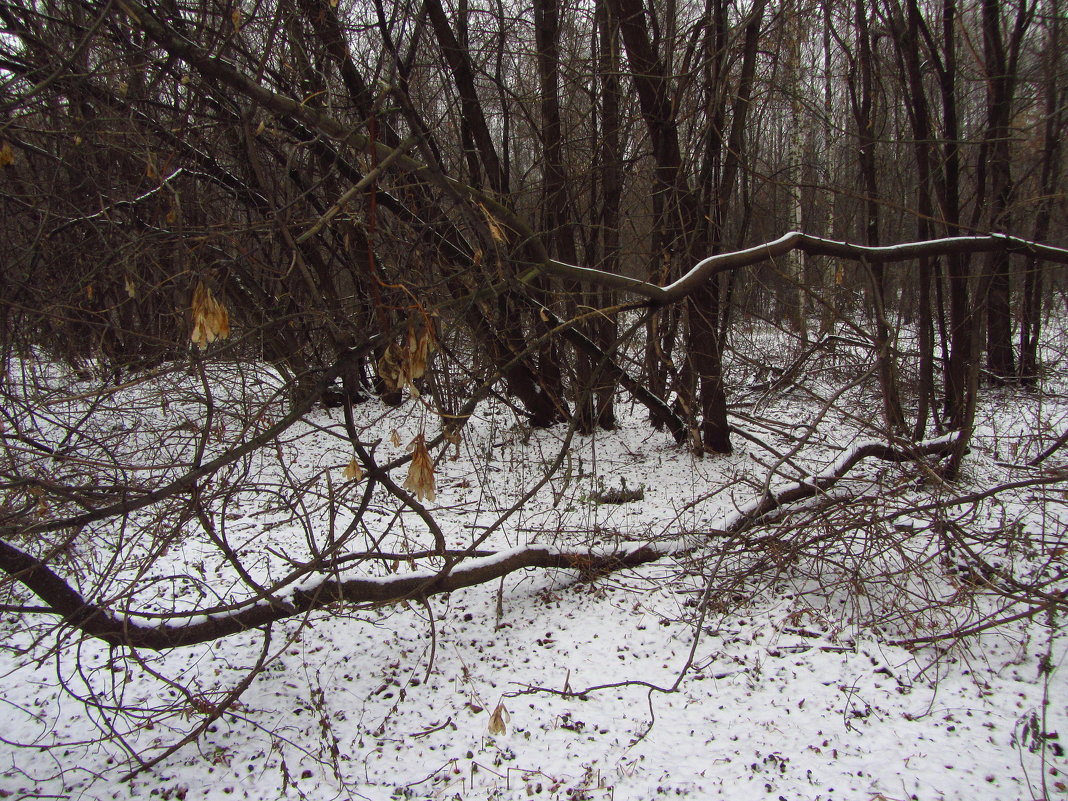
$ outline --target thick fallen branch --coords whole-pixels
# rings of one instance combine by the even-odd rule
[[[183,622],[158,625],[137,616],[119,616],[87,601],[49,567],[32,556],[0,540],[0,567],[41,598],[67,625],[111,644],[158,651],[201,643],[256,628],[338,602],[361,604],[385,604],[447,592],[489,582],[523,568],[573,568],[585,574],[599,574],[659,559],[666,553],[649,547],[598,556],[587,553],[571,553],[540,545],[530,545],[464,561],[447,574],[425,570],[379,578],[367,577],[340,579],[318,575],[274,595],[274,599],[219,615],[193,615]]]
[[[381,605],[448,592],[490,582],[519,570],[529,568],[575,569],[586,576],[594,576],[696,549],[708,541],[705,536],[689,536],[654,546],[644,545],[611,552],[571,552],[544,545],[528,545],[459,562],[449,572],[426,570],[400,575],[377,577],[311,574],[298,584],[293,578],[271,588],[271,598],[221,612],[173,617],[161,624],[148,617],[119,615],[86,600],[74,588],[39,559],[6,542],[0,541],[0,568],[37,595],[68,626],[113,645],[152,650],[163,650],[210,641],[318,609],[335,602]],[[871,441],[853,446],[823,473],[766,494],[732,514],[720,532],[736,534],[755,526],[784,507],[826,491],[863,459],[870,457],[897,462],[950,453],[958,435],[951,435],[901,448]]]

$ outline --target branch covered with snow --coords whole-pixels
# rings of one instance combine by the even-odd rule
[[[88,601],[43,561],[0,539],[0,568],[38,596],[65,624],[114,645],[160,650],[206,642],[315,610],[335,602],[381,605],[453,591],[492,581],[524,568],[551,568],[576,570],[589,577],[628,567],[632,567],[700,546],[700,538],[687,537],[669,544],[636,546],[617,550],[569,551],[545,545],[530,544],[483,556],[463,558],[463,554],[448,555],[444,567],[382,577],[310,572],[299,583],[293,578],[271,587],[264,597],[219,613],[172,616],[161,623],[136,615],[120,615]],[[818,475],[768,493],[739,509],[722,529],[734,535],[757,525],[771,512],[826,491],[866,457],[898,462],[949,453],[960,434],[949,435],[899,448],[880,442],[862,442],[846,450],[832,465]]]

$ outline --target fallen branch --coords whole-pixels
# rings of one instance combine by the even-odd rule
[[[954,432],[944,436],[910,445],[906,448],[889,446],[885,443],[873,441],[858,443],[845,452],[830,466],[819,474],[781,488],[765,492],[763,496],[740,508],[723,529],[724,533],[735,534],[752,527],[763,520],[770,514],[790,504],[824,493],[848,473],[858,462],[870,457],[892,462],[914,461],[924,456],[948,456],[960,438],[960,432]]]
[[[159,651],[211,641],[340,602],[381,605],[448,592],[489,582],[524,568],[560,568],[577,570],[586,575],[598,575],[665,557],[665,552],[646,546],[602,555],[567,552],[544,545],[529,545],[462,562],[447,573],[422,570],[402,575],[340,579],[318,575],[280,590],[272,589],[272,598],[220,615],[205,614],[191,615],[183,622],[158,625],[136,615],[120,616],[86,600],[43,562],[6,542],[0,541],[0,567],[47,603],[52,613],[63,617],[63,623],[111,645]]]
[[[382,605],[454,591],[492,581],[524,568],[551,568],[576,570],[589,578],[697,549],[707,543],[707,536],[690,535],[662,544],[636,546],[625,550],[576,552],[534,544],[463,560],[448,570],[420,570],[408,574],[379,577],[355,576],[346,579],[337,573],[299,571],[268,589],[267,597],[223,610],[172,616],[161,623],[154,618],[117,614],[89,601],[38,558],[0,539],[0,568],[45,602],[48,612],[61,617],[64,624],[110,644],[159,651],[214,640],[337,603]],[[827,491],[863,459],[871,457],[898,463],[932,455],[948,455],[960,434],[955,434],[899,448],[878,442],[866,442],[853,446],[821,474],[767,493],[734,513],[718,533],[737,534],[752,528],[789,505]]]

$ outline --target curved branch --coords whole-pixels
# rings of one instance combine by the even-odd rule
[[[944,436],[903,447],[895,447],[882,442],[872,441],[858,443],[846,451],[831,465],[821,473],[782,488],[766,492],[759,498],[739,509],[735,516],[722,530],[726,533],[738,533],[753,526],[783,507],[825,492],[840,480],[859,462],[870,457],[892,462],[902,462],[916,460],[923,456],[949,456],[963,434],[958,431]]]
[[[299,420],[311,410],[322,394],[340,374],[342,364],[346,359],[359,358],[369,352],[379,337],[373,337],[367,342],[343,354],[332,366],[322,372],[320,377],[305,396],[293,404],[289,412],[276,423],[265,429],[259,434],[208,462],[191,468],[181,476],[161,487],[78,515],[29,526],[15,526],[11,525],[0,527],[0,536],[7,537],[59,530],[83,526],[89,523],[139,510],[193,487],[198,480],[214,473],[270,442]]]
[[[637,279],[551,260],[545,268],[554,274],[636,294],[646,298],[655,305],[665,305],[678,302],[716,275],[782,257],[796,249],[810,255],[828,256],[871,263],[889,263],[942,255],[999,252],[1020,253],[1056,263],[1068,264],[1068,250],[999,233],[982,236],[955,237],[903,243],[887,246],[866,246],[822,238],[798,232],[790,232],[775,240],[738,251],[711,256],[699,262],[678,280],[664,287]]]

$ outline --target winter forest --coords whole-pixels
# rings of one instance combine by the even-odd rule
[[[1068,157],[1068,10],[1060,0],[319,0],[0,0],[0,715],[0,798],[325,799],[1068,799],[1066,645],[1060,617],[1068,611]]]

